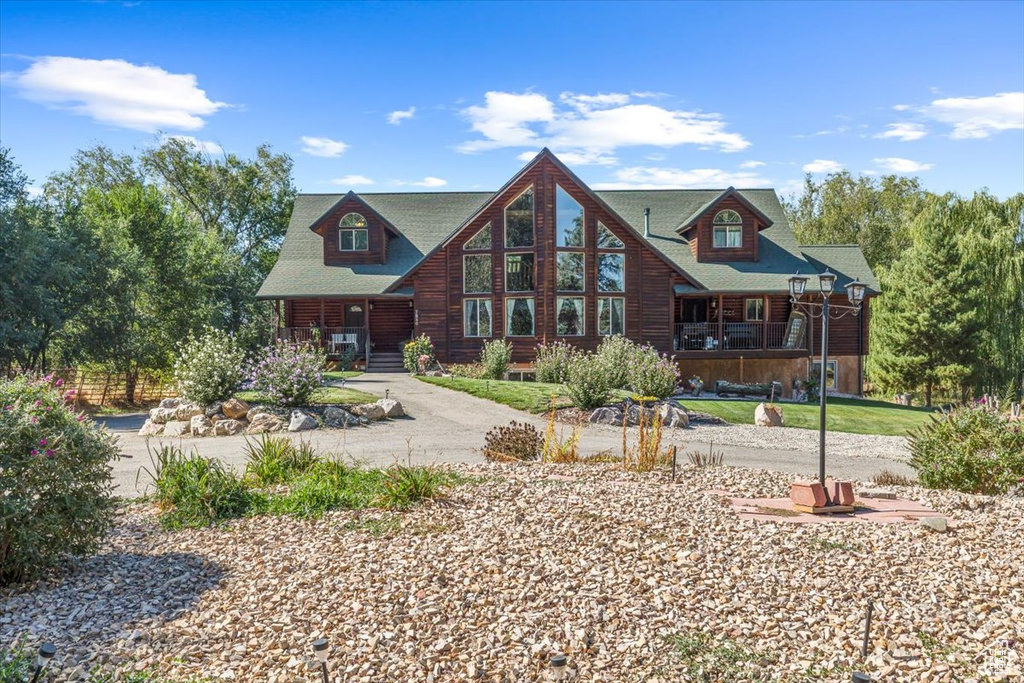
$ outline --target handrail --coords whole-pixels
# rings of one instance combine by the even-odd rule
[[[801,340],[798,345],[787,346],[787,334],[788,322],[758,322],[727,322],[679,323],[675,324],[674,347],[676,351],[705,351],[768,350],[806,350],[806,340]]]

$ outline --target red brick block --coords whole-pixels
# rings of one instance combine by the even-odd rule
[[[819,482],[794,482],[791,487],[791,501],[797,505],[802,505],[810,507],[821,507],[826,504],[826,500],[824,488]]]
[[[827,481],[829,494],[831,498],[831,502],[836,505],[851,506],[854,502],[854,495],[851,482],[845,481]]]

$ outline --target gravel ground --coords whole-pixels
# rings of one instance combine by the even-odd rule
[[[849,681],[851,668],[870,671],[878,681],[978,681],[979,653],[1002,636],[1024,642],[1024,501],[904,489],[899,493],[932,505],[951,518],[951,531],[941,534],[913,525],[854,523],[806,525],[738,520],[711,490],[727,490],[745,496],[784,496],[791,476],[740,468],[684,469],[676,485],[662,473],[636,475],[605,466],[526,466],[487,464],[454,466],[478,479],[453,489],[448,501],[404,513],[338,512],[318,520],[254,517],[217,529],[162,533],[145,503],[127,508],[102,551],[63,576],[0,594],[0,646],[18,638],[54,640],[63,677],[78,667],[148,666],[173,676],[252,681],[318,681],[308,659],[313,638],[330,638],[332,681],[537,681],[551,652],[566,652],[576,681],[686,681],[690,664],[671,639],[701,632],[718,644],[728,639],[742,656],[711,656],[708,681]],[[869,658],[858,661],[866,599],[877,600]],[[727,665],[731,657],[753,663]]]
[[[711,441],[716,444],[763,449],[767,448],[817,452],[819,441],[819,431],[797,428],[768,428],[751,425],[721,424],[695,424],[692,431],[692,438],[701,442]],[[826,435],[826,453],[830,456],[859,456],[908,462],[910,455],[905,436],[868,435],[829,431]]]

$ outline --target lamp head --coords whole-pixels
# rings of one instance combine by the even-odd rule
[[[836,279],[836,275],[827,270],[817,276],[819,277],[820,289],[823,295],[827,296],[831,295],[834,291]]]
[[[789,287],[790,295],[796,298],[803,297],[808,279],[808,278],[799,274],[800,272],[789,278]]]
[[[321,638],[313,641],[313,652],[319,662],[326,663],[328,656],[328,648],[329,644],[327,638]]]
[[[553,680],[563,680],[567,672],[567,656],[561,653],[557,653],[550,658],[550,664]]]
[[[854,280],[846,285],[847,294],[850,302],[855,305],[859,305],[863,302],[867,286],[857,280]]]
[[[45,642],[40,647],[37,655],[36,664],[40,670],[46,667],[56,654],[56,648],[54,644],[49,642]]]

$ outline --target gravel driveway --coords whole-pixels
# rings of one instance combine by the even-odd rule
[[[346,386],[381,396],[388,390],[390,397],[400,400],[410,417],[348,430],[318,430],[301,435],[320,448],[373,465],[386,465],[399,459],[411,458],[413,464],[481,462],[485,433],[491,428],[514,420],[530,422],[543,430],[545,419],[460,392],[421,382],[405,374],[368,373],[347,381]],[[725,464],[817,476],[817,431],[791,428],[773,430],[745,425],[701,425],[694,428],[666,433],[668,443],[678,445],[681,453],[694,449],[707,450],[711,444],[725,454]],[[903,438],[828,433],[828,473],[842,478],[867,480],[883,468],[910,475]],[[123,454],[130,456],[113,463],[118,495],[134,497],[143,492],[148,478],[144,473],[135,487],[139,468],[150,464],[146,438],[136,435],[146,416],[142,414],[106,418],[107,427],[119,435]],[[244,435],[228,437],[179,439],[159,437],[150,439],[150,448],[163,443],[180,443],[185,449],[196,447],[202,455],[217,458],[237,468],[244,467]],[[584,454],[621,451],[621,429],[591,424],[584,429],[580,447]],[[287,435],[296,441],[301,436]]]

